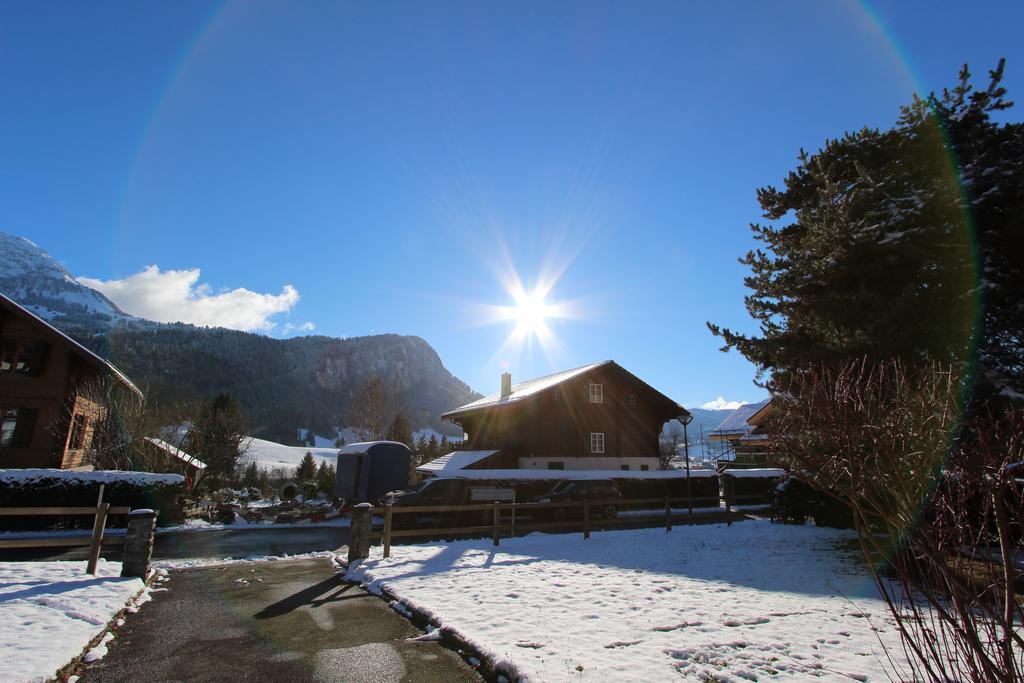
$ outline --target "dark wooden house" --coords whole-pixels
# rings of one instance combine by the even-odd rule
[[[104,402],[96,399],[96,389],[112,381],[117,390],[128,391],[142,401],[142,393],[129,379],[112,365],[14,301],[0,293],[0,468],[75,468],[84,465],[84,457],[91,443],[95,425],[106,416]]]
[[[637,471],[659,469],[659,436],[666,421],[689,414],[687,410],[612,361],[604,361],[512,385],[509,373],[502,374],[501,391],[441,415],[461,426],[468,440],[466,448],[477,453],[497,451],[466,466],[471,468],[628,470]]]

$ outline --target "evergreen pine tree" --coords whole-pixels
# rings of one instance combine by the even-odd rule
[[[245,431],[245,423],[238,403],[231,394],[221,393],[202,405],[195,417],[184,442],[183,450],[194,455],[207,466],[196,486],[206,491],[218,489],[234,477],[236,466],[241,453],[241,446]]]
[[[260,488],[260,473],[256,463],[251,461],[245,468],[241,480],[242,485],[247,488]]]
[[[316,480],[317,470],[317,464],[311,452],[307,452],[300,463],[295,472],[296,479],[301,482],[307,482]]]
[[[386,436],[387,440],[403,443],[412,448],[413,444],[413,436],[410,424],[402,412],[398,412],[395,416],[390,426]]]
[[[1024,251],[1024,123],[992,123],[990,114],[1011,106],[1004,99],[1002,60],[984,91],[973,91],[966,65],[955,88],[906,105],[895,127],[884,131],[865,129],[828,142],[814,155],[801,152],[799,166],[786,178],[784,190],[768,187],[758,190],[758,199],[771,225],[751,225],[754,237],[764,245],[740,259],[751,271],[744,281],[752,292],[746,299],[747,310],[760,324],[760,336],[747,335],[709,323],[710,330],[756,365],[769,384],[784,387],[789,373],[856,358],[872,361],[898,359],[915,366],[937,360],[952,364],[963,374],[973,367],[981,391],[1024,398]]]
[[[329,496],[333,496],[334,492],[336,473],[336,469],[334,465],[322,461],[317,469],[316,480],[318,490],[323,492]]]

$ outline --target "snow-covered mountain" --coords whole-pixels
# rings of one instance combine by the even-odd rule
[[[132,318],[121,311],[104,295],[78,282],[67,269],[41,248],[26,238],[0,232],[0,292],[15,300],[47,320],[64,322],[92,327],[109,323],[118,320],[127,320]]]

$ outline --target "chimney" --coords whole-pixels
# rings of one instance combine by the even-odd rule
[[[509,397],[511,394],[511,375],[508,371],[502,373],[501,378],[501,385],[500,398],[504,399]]]

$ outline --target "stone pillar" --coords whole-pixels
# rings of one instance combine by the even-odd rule
[[[155,534],[156,512],[150,509],[138,509],[130,512],[128,516],[127,534],[125,541],[121,577],[137,577],[145,579],[149,572]]]
[[[352,509],[352,513],[348,559],[349,563],[367,558],[369,554],[371,526],[371,515],[372,505],[368,503],[359,503]]]

